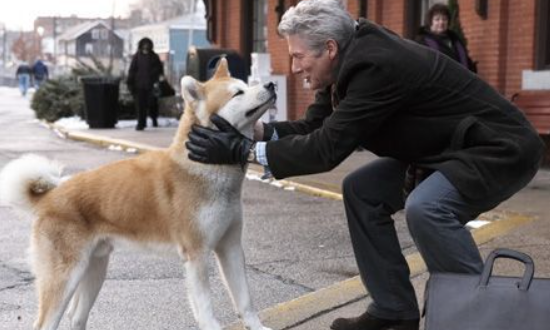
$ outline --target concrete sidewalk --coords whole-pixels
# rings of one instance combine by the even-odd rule
[[[534,259],[536,268],[535,277],[550,277],[550,208],[547,203],[550,199],[550,171],[542,169],[527,187],[493,211],[483,215],[481,219],[490,221],[488,225],[472,231],[484,257],[496,247],[504,247],[518,250],[527,253]],[[355,277],[301,297],[261,311],[261,315],[267,325],[275,329],[291,329],[310,330],[327,329],[334,318],[354,316],[363,313],[370,300],[359,279]],[[166,147],[170,144],[177,127],[148,128],[144,131],[136,131],[132,128],[100,129],[86,130],[66,129],[52,124],[50,127],[68,138],[106,146],[115,146],[133,152],[138,152]],[[337,168],[328,173],[298,177],[281,182],[303,192],[334,199],[341,199],[341,183],[346,174],[377,157],[368,152],[356,152]],[[424,287],[428,276],[424,263],[417,252],[407,257],[419,301],[423,300]],[[523,270],[519,263],[505,260],[497,262],[495,274],[522,276]],[[251,171],[261,172],[260,166],[252,166]],[[233,324],[229,329],[239,329],[241,325]]]

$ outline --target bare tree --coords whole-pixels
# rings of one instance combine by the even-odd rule
[[[11,49],[13,53],[18,60],[27,61],[32,61],[40,56],[41,51],[40,40],[38,35],[33,32],[22,32],[13,44]]]
[[[193,2],[198,0],[139,0],[136,4],[136,8],[139,8],[143,10],[144,17],[151,22],[158,22],[166,20],[182,15],[186,14],[191,12],[193,4]]]

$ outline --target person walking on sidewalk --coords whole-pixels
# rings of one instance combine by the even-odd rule
[[[163,78],[163,66],[159,57],[154,51],[154,45],[151,39],[147,38],[143,38],[138,43],[138,49],[132,59],[129,70],[127,80],[127,85],[134,98],[135,103],[138,116],[138,122],[135,130],[143,130],[147,125],[147,113],[151,117],[153,126],[157,128],[158,110],[158,104],[157,95],[155,95],[155,88],[158,84],[159,80]]]
[[[268,167],[276,179],[331,171],[360,145],[381,157],[349,174],[343,181],[343,198],[353,247],[361,278],[373,301],[359,317],[336,319],[330,327],[335,330],[417,330],[419,326],[419,306],[409,277],[410,271],[399,244],[392,215],[403,208],[411,235],[430,272],[481,273],[483,262],[477,247],[465,224],[481,213],[490,210],[525,186],[536,173],[543,154],[543,143],[522,112],[476,75],[448,57],[405,39],[390,31],[365,19],[355,22],[339,0],[303,0],[284,14],[278,28],[280,34],[286,38],[292,62],[292,72],[301,76],[317,94],[302,120],[256,125],[255,142],[246,138],[221,117],[214,115],[210,118],[218,129],[193,126],[186,145],[189,159],[209,164],[242,164],[256,162]]]
[[[26,96],[28,90],[30,86],[32,71],[32,69],[27,62],[22,62],[17,68],[16,73],[16,77],[18,81],[20,91],[22,95],[22,96]]]
[[[49,75],[48,67],[44,63],[41,59],[37,59],[33,66],[32,70],[35,89],[37,89],[37,91],[42,84],[42,83],[48,79]]]

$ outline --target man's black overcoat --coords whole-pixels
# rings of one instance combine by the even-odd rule
[[[342,58],[335,88],[318,91],[314,102],[308,109],[304,119],[292,122],[284,122],[272,124],[281,139],[267,143],[267,157],[272,174],[278,178],[329,171],[351,154],[359,145],[381,156],[390,157],[441,171],[464,196],[475,199],[482,198],[504,199],[512,195],[535,174],[543,153],[543,143],[522,112],[479,77],[444,55],[405,39],[367,20],[361,20],[356,33]]]

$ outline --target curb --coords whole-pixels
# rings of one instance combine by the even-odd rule
[[[290,329],[339,308],[368,297],[360,277],[357,276],[316,291],[279,304],[261,311],[259,315],[265,325],[277,329]],[[480,246],[498,237],[506,234],[518,227],[533,221],[534,217],[508,212],[498,214],[502,219],[472,231],[475,242]],[[427,268],[420,254],[417,252],[406,257],[412,278],[427,272]],[[242,322],[236,321],[224,329],[231,330],[243,329]]]
[[[278,185],[284,189],[288,189],[297,191],[314,196],[319,197],[335,200],[343,200],[342,194],[322,189],[291,181],[287,180],[282,180],[268,179],[268,182],[276,181]],[[262,173],[250,168],[247,171],[247,175],[252,175],[260,177],[263,175]]]
[[[155,147],[150,145],[133,142],[126,140],[112,138],[106,137],[100,137],[96,135],[84,132],[74,131],[68,130],[63,127],[57,125],[52,123],[45,122],[43,121],[42,123],[53,131],[64,138],[88,143],[106,147],[113,145],[121,147],[127,151],[132,151],[138,153],[143,153],[149,151],[160,150],[164,148]]]
[[[266,325],[278,329],[290,329],[339,308],[368,297],[359,275],[355,277],[339,282],[327,287],[260,311],[260,317]],[[506,234],[518,227],[533,221],[534,217],[511,212],[496,212],[492,211],[479,216],[483,218],[490,218],[498,220],[472,231],[473,238],[478,246],[486,243],[498,237]],[[64,138],[80,141],[107,147],[113,145],[117,145],[128,151],[139,153],[163,149],[157,147],[125,140],[103,137],[88,133],[71,131],[52,123],[42,122],[48,127]],[[284,188],[288,188],[314,196],[335,200],[342,200],[343,198],[341,194],[286,180],[276,181]],[[412,278],[428,271],[421,255],[417,252],[406,257]],[[224,328],[230,330],[242,329],[242,323],[237,321]],[[260,172],[248,168],[248,174],[261,176]]]

